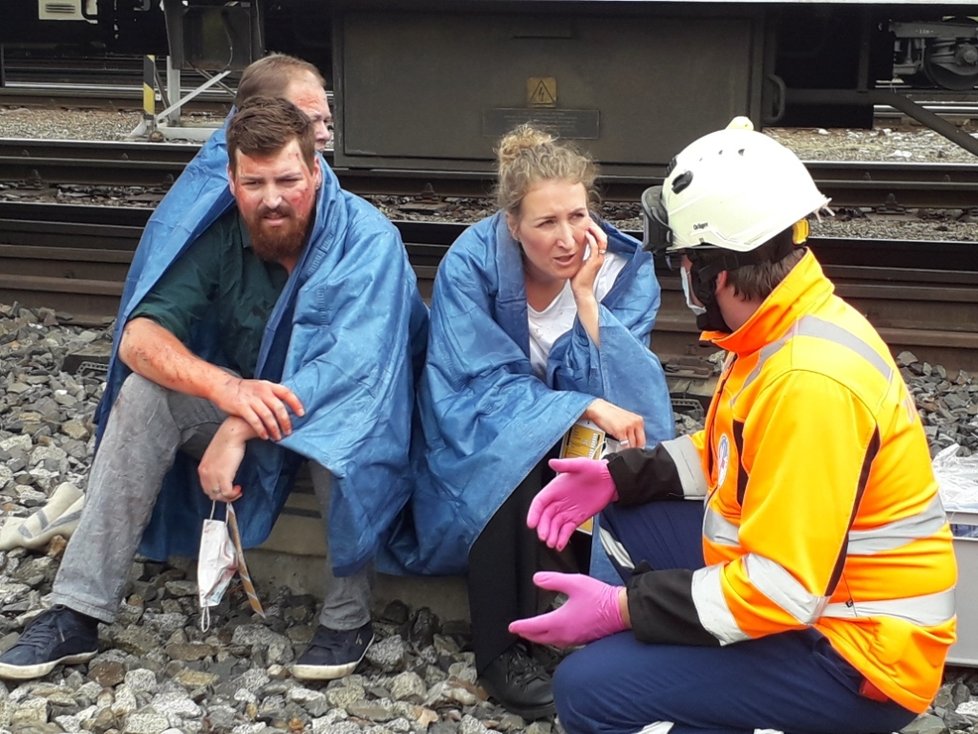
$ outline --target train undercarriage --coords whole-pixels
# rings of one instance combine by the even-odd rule
[[[3,48],[52,53],[154,54],[167,56],[173,72],[196,68],[210,75],[234,73],[269,50],[305,57],[321,68],[334,87],[337,124],[336,164],[353,167],[467,170],[490,166],[492,141],[516,122],[532,120],[582,142],[612,175],[658,176],[671,154],[695,136],[724,125],[733,115],[748,115],[757,126],[869,127],[875,104],[891,104],[978,154],[978,141],[913,103],[910,92],[967,95],[978,85],[978,24],[965,3],[779,2],[618,2],[614,0],[385,0],[40,0],[16,4],[0,31]]]

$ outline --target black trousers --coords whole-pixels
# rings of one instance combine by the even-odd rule
[[[508,631],[508,624],[515,619],[535,615],[541,608],[542,595],[532,582],[532,575],[539,570],[586,571],[590,539],[578,533],[562,554],[549,549],[526,524],[527,513],[533,498],[554,475],[546,460],[557,454],[551,452],[535,466],[492,517],[475,542],[469,554],[468,591],[472,635],[477,671],[481,674],[484,668],[519,639]]]

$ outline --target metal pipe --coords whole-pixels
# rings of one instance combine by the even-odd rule
[[[790,89],[786,90],[786,104],[811,105],[825,104],[866,105],[886,104],[904,113],[978,157],[978,140],[944,119],[905,96],[891,91],[878,89],[863,91],[843,89]]]
[[[144,131],[146,135],[152,135],[156,130],[155,107],[155,55],[145,55],[143,61],[143,122],[145,127]]]
[[[875,90],[869,93],[872,104],[887,104],[899,110],[972,153],[978,157],[978,140],[938,115],[904,96],[896,93],[884,90]]]

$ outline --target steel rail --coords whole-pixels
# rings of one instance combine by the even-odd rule
[[[896,353],[908,348],[920,358],[952,368],[972,368],[978,358],[978,258],[974,258],[975,243],[925,242],[814,238],[810,244],[836,285],[837,292],[867,315]],[[50,307],[79,324],[106,324],[115,314],[127,270],[149,211],[144,209],[0,202],[0,301]],[[662,288],[662,303],[653,337],[654,348],[663,355],[703,355],[694,321],[685,305],[678,276],[659,263],[658,275]],[[429,297],[439,261],[466,225],[399,220],[397,224],[425,297]]]
[[[129,58],[63,58],[41,59],[34,57],[27,59],[7,58],[5,65],[5,86],[0,87],[0,104],[41,108],[54,106],[88,108],[141,110],[143,102],[143,56],[133,56]],[[219,87],[208,89],[185,106],[188,110],[204,112],[225,113],[230,107],[234,93]],[[196,73],[184,70],[181,75],[184,94],[191,91],[206,78]],[[161,79],[165,73],[165,65],[159,60],[156,68]],[[235,84],[239,75],[234,75]]]
[[[0,106],[12,106],[43,109],[55,108],[141,111],[143,100],[141,87],[110,85],[74,85],[67,93],[63,85],[55,84],[8,83],[0,88]],[[226,115],[231,105],[231,96],[225,92],[206,92],[184,104],[184,111]],[[189,93],[193,88],[184,86],[183,93]]]
[[[0,138],[0,180],[27,183],[34,187],[70,184],[117,186],[169,186],[199,149],[196,144],[51,140]],[[820,189],[839,206],[897,208],[978,208],[978,164],[812,161],[806,163]],[[487,197],[494,183],[491,171],[404,171],[334,168],[344,187],[358,194],[373,195],[381,194],[438,197]],[[645,187],[657,183],[656,179],[632,177],[603,177],[601,183],[605,200],[636,202]],[[327,150],[327,160],[332,162],[332,152]]]
[[[143,227],[151,214],[149,208],[37,202],[0,201],[0,238],[10,245],[12,237],[20,244],[33,243],[54,246],[67,242],[74,246],[134,250]],[[825,265],[881,268],[883,262],[891,273],[929,270],[937,262],[949,273],[969,273],[978,270],[978,243],[969,241],[930,241],[815,237],[810,240],[814,251]],[[412,221],[396,221],[403,240],[410,246],[421,248],[417,254],[426,258],[425,263],[437,265],[444,250],[453,243],[468,225],[464,223]],[[661,262],[658,268],[661,274],[666,268]],[[640,232],[630,232],[634,236],[641,237]]]

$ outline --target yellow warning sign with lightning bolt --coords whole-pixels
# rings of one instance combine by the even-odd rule
[[[552,77],[530,77],[527,81],[527,102],[529,107],[556,107],[557,103],[557,85],[556,78]]]

